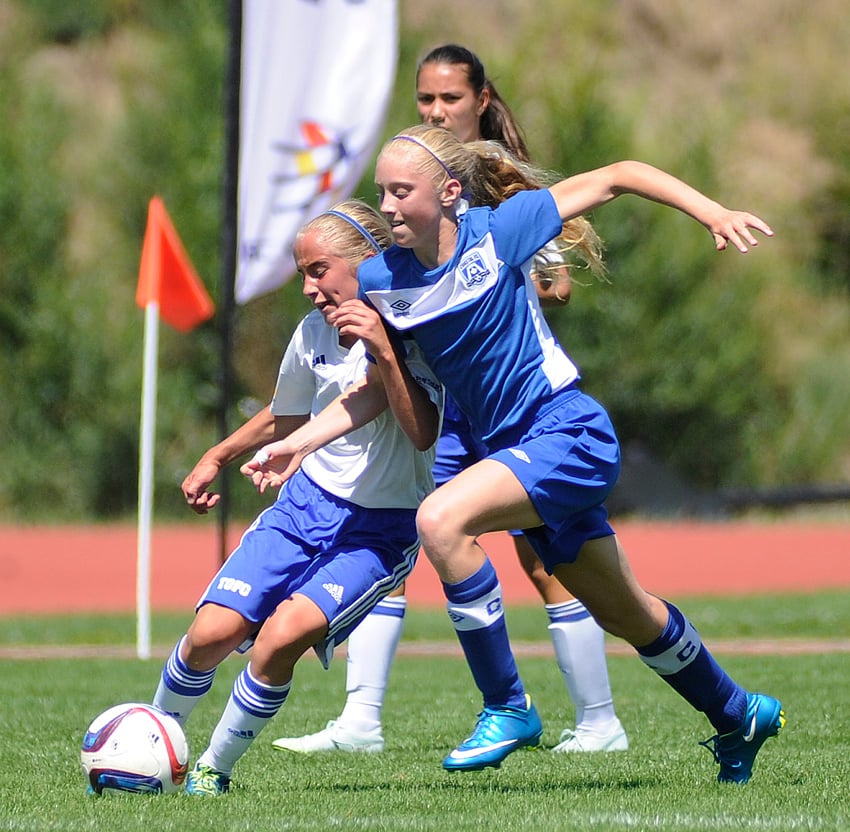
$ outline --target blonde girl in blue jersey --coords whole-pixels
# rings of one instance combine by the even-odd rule
[[[433,485],[432,469],[443,389],[420,358],[414,342],[393,343],[376,312],[358,300],[357,266],[389,244],[390,233],[381,216],[360,201],[349,201],[323,213],[300,230],[294,245],[295,262],[303,278],[303,292],[315,308],[298,325],[283,358],[270,413],[260,414],[209,453],[206,466],[214,468],[270,439],[287,436],[296,442],[301,428],[339,395],[345,401],[330,441],[304,462],[303,468],[283,486],[274,504],[259,515],[202,595],[193,622],[166,662],[152,703],[184,723],[211,686],[217,666],[234,651],[253,644],[250,661],[234,682],[230,698],[206,748],[187,777],[186,792],[209,797],[228,791],[234,765],[283,704],[289,692],[295,663],[311,646],[327,666],[335,645],[341,642],[383,597],[403,583],[414,565],[419,548],[414,512]],[[204,475],[196,471],[194,481],[183,483],[187,498],[202,514],[218,500],[201,482]],[[332,312],[348,302],[345,325],[330,324]],[[371,380],[358,395],[342,395],[364,377]]]
[[[550,333],[530,285],[529,262],[536,251],[561,233],[565,222],[628,192],[678,209],[707,227],[719,252],[731,244],[742,253],[758,243],[753,230],[771,236],[770,226],[750,213],[729,210],[669,174],[640,162],[620,162],[550,184],[495,143],[463,144],[445,130],[421,126],[402,131],[386,144],[375,167],[382,211],[392,226],[395,245],[358,269],[362,296],[375,306],[388,325],[414,338],[429,363],[491,454],[430,494],[416,516],[424,551],[442,579],[452,619],[485,704],[473,733],[443,760],[448,770],[472,770],[499,765],[510,752],[539,740],[541,724],[520,680],[509,647],[494,570],[477,540],[483,533],[523,528],[546,569],[580,600],[605,630],[632,643],[643,661],[709,720],[717,733],[707,742],[720,765],[719,781],[747,783],[759,748],[784,725],[784,714],[777,699],[743,689],[718,665],[687,618],[676,607],[646,592],[639,584],[608,521],[604,505],[620,470],[618,438],[603,407],[580,390],[578,369]],[[276,483],[298,466],[302,450],[283,441],[245,468]],[[331,318],[344,321],[348,312],[344,303]]]
[[[604,633],[581,603],[566,591],[558,580],[548,574],[523,534],[512,535],[518,559],[544,603],[556,661],[575,708],[575,727],[563,728],[553,752],[620,751],[628,749],[628,738],[616,713],[608,675]],[[402,631],[407,602],[402,588],[383,600],[350,636],[347,645],[346,701],[340,715],[316,733],[274,740],[274,747],[302,753],[349,751],[374,752],[383,751],[382,708],[392,662]],[[525,163],[530,159],[520,125],[488,76],[479,57],[458,44],[446,44],[430,50],[418,64],[416,75],[416,102],[421,122],[447,129],[463,142],[485,139],[498,141]],[[437,486],[488,454],[471,435],[469,423],[450,398],[446,400],[434,471]],[[569,302],[571,287],[570,273],[557,246],[550,246],[535,256],[532,277],[537,294],[544,306],[560,306]],[[591,226],[581,218],[571,224],[572,239],[583,242],[583,248],[568,258],[574,263],[601,269],[600,243]]]

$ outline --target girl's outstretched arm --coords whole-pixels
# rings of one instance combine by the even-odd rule
[[[188,504],[197,514],[205,514],[217,505],[221,496],[209,488],[219,474],[220,470],[243,455],[276,439],[286,436],[306,422],[309,418],[309,414],[289,416],[273,416],[270,404],[266,406],[227,437],[206,451],[183,481],[181,488]]]
[[[281,485],[295,473],[307,455],[345,434],[368,423],[387,408],[387,398],[382,387],[364,378],[347,389],[317,415],[282,439],[263,446],[252,459],[242,465],[239,472],[250,478],[261,494],[268,486],[277,487]]]
[[[772,229],[760,218],[750,213],[730,210],[673,176],[650,165],[634,161],[623,161],[564,179],[549,188],[562,220],[570,219],[606,203],[621,195],[630,193],[675,208],[692,217],[706,227],[713,236],[717,251],[725,249],[730,241],[741,253],[748,252],[748,246],[758,246],[758,241],[750,229],[756,230],[768,236],[774,235]]]

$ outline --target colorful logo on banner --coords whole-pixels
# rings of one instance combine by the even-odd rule
[[[299,218],[324,194],[329,203],[346,198],[350,185],[350,174],[363,155],[371,152],[371,148],[349,149],[344,134],[311,121],[299,125],[304,142],[297,144],[280,141],[273,142],[271,147],[279,160],[269,178],[271,186],[270,215],[296,214]],[[265,238],[242,240],[241,255],[244,260],[261,260],[264,253]]]
[[[281,155],[281,169],[271,176],[275,189],[285,193],[285,198],[276,196],[273,211],[278,212],[305,209],[318,195],[332,191],[343,183],[350,167],[350,161],[361,154],[349,152],[343,136],[314,122],[302,122],[300,128],[304,141],[301,146],[280,142],[273,143],[273,149]],[[293,183],[300,180],[304,182],[309,192],[305,201],[293,202],[291,193]]]

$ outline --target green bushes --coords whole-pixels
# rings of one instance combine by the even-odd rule
[[[846,206],[850,185],[850,157],[846,143],[850,85],[842,66],[848,24],[841,3],[824,0],[816,17],[783,16],[759,1],[771,37],[760,39],[745,25],[719,34],[693,3],[664,16],[650,0],[626,4],[546,2],[513,9],[497,26],[483,0],[460,3],[401,4],[400,62],[386,135],[416,120],[412,89],[416,59],[448,35],[478,51],[500,91],[523,124],[537,162],[565,174],[631,156],[665,167],[726,203],[762,214],[778,236],[747,256],[715,253],[705,231],[677,213],[627,197],[595,212],[594,223],[606,241],[610,283],[599,283],[577,271],[572,304],[550,315],[553,328],[583,371],[588,389],[608,406],[624,443],[639,442],[701,488],[845,481],[850,477],[850,437],[846,428],[850,389],[850,310]],[[0,520],[92,519],[128,515],[135,511],[143,320],[134,298],[148,199],[161,194],[194,263],[214,298],[220,297],[226,3],[135,3],[107,0],[68,4],[39,0],[4,4],[0,41],[0,429],[5,451],[0,477]],[[157,517],[182,516],[179,482],[201,452],[216,439],[220,349],[215,321],[187,335],[161,328],[155,499]],[[229,422],[238,424],[240,399],[269,400],[281,351],[306,306],[295,283],[239,308],[234,339],[237,381]],[[258,500],[245,483],[233,488],[236,514],[253,514]],[[371,173],[357,191],[372,201]]]

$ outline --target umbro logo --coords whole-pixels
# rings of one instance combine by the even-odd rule
[[[344,589],[341,585],[330,583],[324,583],[322,586],[338,604],[342,603]]]
[[[399,299],[390,304],[390,308],[395,312],[399,314],[406,314],[410,308],[412,304],[404,299]]]
[[[513,448],[510,449],[510,451],[515,457],[529,464],[531,461],[528,455],[524,451]]]

